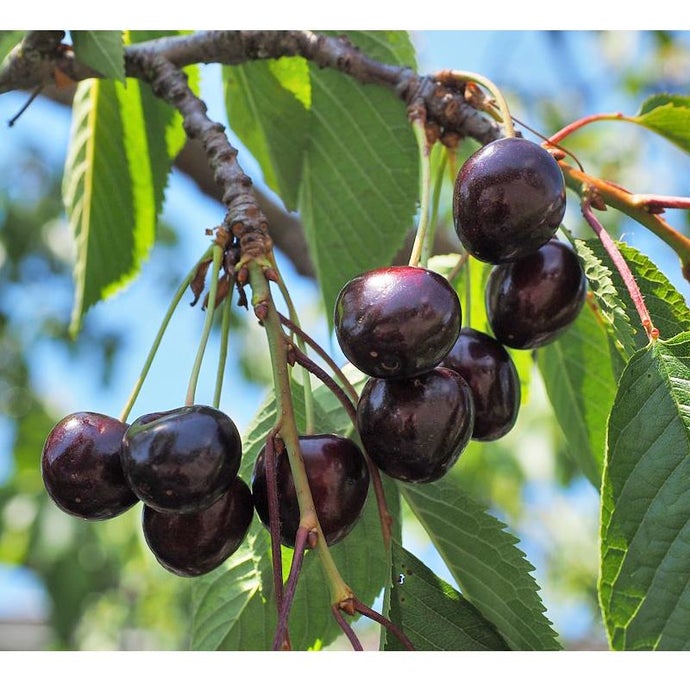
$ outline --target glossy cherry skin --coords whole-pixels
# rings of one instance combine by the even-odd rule
[[[471,389],[465,380],[454,370],[438,367],[415,378],[390,380],[371,378],[364,386],[357,409],[356,424],[364,447],[373,462],[387,475],[404,482],[423,483],[439,479],[451,469],[471,438],[475,415]]]
[[[480,441],[491,441],[505,436],[515,425],[519,411],[521,396],[519,377],[512,359],[504,346],[488,334],[465,326],[461,331],[456,343],[443,361],[442,366],[455,370],[466,380],[472,391],[475,410],[475,418],[472,439]]]
[[[228,489],[213,503],[201,511],[186,513],[159,512],[145,505],[142,515],[143,533],[148,547],[162,566],[176,575],[190,577],[199,576],[214,570],[239,548],[248,531],[254,512],[253,500],[248,485],[237,476]]]
[[[299,445],[318,519],[328,545],[336,544],[349,534],[361,516],[368,492],[370,476],[362,451],[351,439],[332,434],[300,436]],[[287,451],[283,449],[275,458],[279,508],[281,543],[293,549],[300,518],[295,485],[289,463]],[[263,524],[268,528],[270,524],[266,470],[266,448],[264,447],[257,458],[252,481],[252,491],[256,510]]]
[[[518,349],[531,349],[543,346],[556,340],[561,334],[578,316],[584,304],[587,290],[587,281],[577,255],[570,246],[557,240],[551,240],[536,252],[515,262],[494,267],[490,273],[485,292],[487,316],[495,338],[507,347]]]
[[[114,517],[124,512],[139,500],[132,491],[123,473],[120,458],[120,445],[128,425],[115,418],[94,412],[76,412],[65,417],[53,427],[45,441],[41,458],[41,472],[46,491],[58,507],[68,514],[90,520],[100,520]]]
[[[496,140],[482,147],[466,160],[456,177],[453,199],[453,215],[457,234],[466,250],[475,257],[483,261],[496,264],[512,261],[532,253],[554,236],[564,216],[566,205],[566,195],[563,175],[554,157],[539,145],[529,140],[513,137]]]
[[[397,378],[413,376],[433,369],[451,348],[460,330],[462,314],[457,294],[441,275],[421,267],[391,266],[366,272],[349,281],[341,290],[336,300],[334,320],[335,333],[339,344],[346,358],[365,374],[380,378]]]
[[[202,510],[220,497],[238,474],[242,450],[240,435],[233,421],[217,408],[201,405],[191,405],[167,411],[143,415],[132,423],[123,438],[121,455],[123,470],[134,493],[146,504],[158,511],[185,512]]]

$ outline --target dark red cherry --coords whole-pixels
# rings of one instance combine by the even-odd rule
[[[132,489],[143,502],[158,511],[186,512],[202,510],[219,498],[228,488],[238,473],[242,450],[240,435],[233,421],[217,408],[201,405],[191,405],[164,412],[146,414],[132,422],[122,441],[122,467]]]
[[[396,378],[413,376],[434,368],[449,350],[459,333],[462,315],[458,296],[450,285],[441,275],[421,267],[393,266],[373,270],[355,277],[342,288],[336,300],[334,322],[337,339],[344,354],[352,364],[368,375],[383,378]]]
[[[369,473],[362,451],[351,439],[332,434],[300,436],[299,445],[318,519],[328,545],[333,545],[342,540],[353,528],[361,515],[367,496],[369,484]],[[286,546],[293,548],[300,517],[295,485],[290,468],[287,451],[283,449],[275,458],[279,509],[281,542]],[[257,458],[252,481],[252,492],[257,513],[265,526],[269,527],[268,493],[266,475],[266,448],[264,447]]]
[[[507,347],[519,349],[530,349],[540,347],[552,342],[576,319],[582,308],[586,297],[587,281],[577,255],[570,246],[557,240],[551,240],[536,252],[515,262],[494,267],[490,273],[486,288],[486,307],[488,319],[496,339]]]
[[[475,410],[474,428],[472,438],[479,441],[489,441],[498,439],[507,434],[515,425],[520,405],[520,383],[517,371],[511,357],[503,345],[486,333],[467,327],[462,329],[456,343],[443,361],[441,365],[455,370],[466,380],[472,391]]]
[[[149,506],[144,506],[142,517],[143,532],[147,545],[161,565],[174,574],[189,577],[202,575],[215,569],[237,550],[246,535],[252,520],[254,509],[251,493],[248,486],[240,477],[236,477],[228,489],[213,503],[202,511],[183,513],[157,512]]]
[[[470,386],[456,371],[438,366],[431,371],[411,379],[369,379],[362,390],[356,416],[357,427],[364,447],[373,462],[386,474],[401,481],[418,483],[434,481],[448,472],[470,440],[474,423],[474,406]]]
[[[138,501],[124,477],[120,460],[120,445],[128,425],[113,417],[93,412],[76,412],[65,417],[53,427],[45,441],[41,458],[41,472],[46,491],[54,502],[65,512],[78,517],[93,520],[100,520],[114,517],[124,512]]]
[[[564,216],[566,205],[565,183],[562,173],[554,157],[539,145],[529,140],[513,137],[496,140],[482,147],[467,159],[461,168],[455,181],[453,201],[453,215],[457,234],[467,251],[480,260],[496,264],[512,261],[532,253],[554,236]]]

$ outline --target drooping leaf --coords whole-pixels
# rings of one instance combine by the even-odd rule
[[[310,65],[311,81],[311,116],[308,145],[305,152],[299,203],[312,259],[319,279],[327,315],[330,321],[337,293],[348,280],[365,270],[389,263],[412,228],[418,191],[418,156],[414,138],[403,103],[390,91],[374,85],[362,85],[342,74]],[[347,36],[367,54],[376,59],[395,64],[410,64],[409,38],[386,32],[354,32]]]
[[[512,650],[552,650],[560,648],[550,622],[544,615],[545,609],[538,593],[538,586],[531,574],[534,568],[526,559],[524,554],[516,545],[518,539],[506,531],[506,525],[490,515],[464,491],[458,480],[458,473],[451,472],[440,480],[427,484],[408,484],[399,487],[403,496],[424,528],[464,595],[496,629]]]
[[[303,156],[309,133],[310,78],[306,60],[299,57],[268,61],[254,61],[241,65],[224,67],[225,99],[228,119],[233,129],[254,156],[261,167],[267,185],[280,196],[289,210],[296,210],[301,176]]]
[[[436,576],[428,567],[395,541],[392,546],[393,559],[392,572],[391,620],[407,637],[417,651],[473,651],[508,650],[505,640],[497,633],[495,627],[484,618],[478,610],[450,585]],[[385,650],[403,650],[403,646],[394,634],[387,633]]]
[[[254,650],[271,648],[276,621],[269,536],[266,530],[256,518],[250,529],[248,546],[235,554],[218,570],[193,582],[193,624],[192,647],[196,649],[235,649]],[[386,551],[383,545],[375,498],[371,490],[363,514],[352,532],[341,542],[331,547],[331,553],[341,575],[361,600],[371,605],[386,581],[389,569]],[[330,609],[330,590],[316,552],[307,552],[305,556],[291,616],[290,638],[295,650],[327,645],[341,633]],[[239,473],[249,481],[256,458],[275,422],[275,400],[270,394],[259,410],[245,437],[243,462]],[[319,401],[332,396],[322,385],[315,389],[315,417],[316,431],[326,433],[345,433],[349,424],[348,416],[324,412]],[[293,403],[299,428],[304,429],[305,419],[301,387],[295,384],[293,391]],[[235,572],[248,559],[247,548],[251,551],[251,572],[241,582],[241,592],[235,582]],[[392,514],[397,515],[397,494],[391,482],[387,482],[387,497]],[[216,615],[214,610],[222,606],[227,599],[230,616]],[[292,550],[284,549],[286,575]],[[206,624],[213,619],[212,629]]]
[[[616,391],[616,379],[612,369],[608,335],[603,323],[589,304],[585,304],[580,316],[555,342],[538,350],[537,360],[552,407],[568,444],[571,455],[583,473],[598,490],[600,486],[605,450],[606,424]]]
[[[600,598],[604,621],[612,648],[630,650],[654,649],[677,650],[690,648],[690,332],[665,342],[659,341],[631,357],[621,379],[609,422],[607,445],[607,459],[602,488]]]
[[[690,96],[673,94],[660,94],[648,98],[642,105],[637,115],[630,119],[666,138],[685,151],[690,153]]]
[[[87,30],[75,30],[70,32],[76,59],[90,67],[105,77],[125,82],[124,44],[122,31],[112,30],[91,31]]]

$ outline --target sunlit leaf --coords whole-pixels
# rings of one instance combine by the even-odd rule
[[[118,80],[124,83],[125,79],[124,50],[123,32],[116,30],[102,30],[98,31],[80,30],[74,30],[70,32],[76,59],[94,69],[104,77]]]
[[[648,98],[642,105],[637,115],[630,119],[663,136],[690,154],[690,96],[680,95],[659,94]]]

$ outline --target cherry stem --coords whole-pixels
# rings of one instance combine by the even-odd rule
[[[381,625],[394,635],[408,651],[416,651],[408,637],[390,620],[376,611],[370,608],[357,599],[354,599],[353,604],[356,611]]]
[[[270,267],[265,260],[251,259],[247,264],[252,293],[252,302],[255,313],[264,327],[268,342],[276,399],[276,417],[280,422],[280,436],[285,445],[295,486],[300,515],[300,525],[306,528],[308,532],[317,532],[316,550],[329,582],[333,604],[352,599],[352,591],[342,578],[330,552],[321,528],[316,511],[299,445],[299,434],[296,423],[291,393],[290,377],[288,371],[288,348],[296,349],[288,339],[282,328],[265,273]]]
[[[366,450],[362,448],[363,454],[365,458],[376,497],[384,545],[388,550],[391,540],[391,527],[393,520],[388,509],[381,477],[377,467],[370,458]],[[299,350],[294,350],[295,361],[303,367],[307,369],[323,382],[334,394],[348,414],[356,431],[356,408],[330,376],[311,359]]]
[[[547,138],[547,142],[551,144],[556,144],[561,141],[574,132],[583,127],[593,122],[602,121],[612,121],[614,120],[627,121],[631,120],[622,113],[618,112],[616,113],[603,113],[588,115],[569,124],[551,136]]]
[[[275,442],[279,426],[275,427],[269,434],[266,440],[264,456],[268,499],[269,525],[273,570],[273,580],[278,614],[280,614],[283,600],[283,571],[280,532],[279,501],[277,488],[276,467],[276,453]]]
[[[230,290],[226,297],[223,305],[221,325],[221,338],[219,350],[219,355],[216,379],[216,385],[214,393],[213,402],[214,407],[219,408],[221,396],[228,350],[231,311],[232,305],[232,291],[235,283],[231,283]]]
[[[273,266],[272,278],[278,286],[287,306],[291,321],[295,326],[294,332],[297,337],[298,345],[304,351],[304,334],[301,328],[298,314],[291,296],[279,270],[273,255],[271,251],[271,258]],[[313,433],[315,426],[314,400],[309,373],[303,369],[303,375],[302,382],[304,394],[305,410],[305,433],[309,435]]]
[[[328,354],[317,342],[290,319],[279,313],[281,323],[291,331],[295,333],[304,341],[326,362],[340,382],[353,404],[357,404],[359,396],[357,392],[348,379],[332,358]]]
[[[430,151],[429,143],[426,134],[425,123],[423,117],[416,117],[412,121],[412,126],[418,146],[420,158],[421,192],[420,199],[419,220],[409,261],[409,266],[418,266],[423,260],[423,248],[426,244],[426,237],[429,226],[429,215],[431,180]]]
[[[436,74],[436,76],[443,84],[450,79],[462,82],[474,82],[486,88],[492,95],[499,109],[501,116],[501,120],[507,137],[515,137],[515,130],[509,108],[507,102],[499,88],[489,79],[483,75],[477,73],[453,70],[445,70]]]
[[[185,405],[189,406],[194,404],[195,394],[201,367],[206,347],[212,326],[215,310],[216,296],[218,284],[218,273],[220,269],[223,255],[223,248],[218,244],[214,244],[212,249],[213,253],[213,260],[211,280],[209,291],[208,305],[203,327],[197,352],[193,365],[185,400]]]
[[[434,181],[433,193],[431,203],[431,216],[429,222],[429,228],[424,239],[422,249],[421,260],[422,266],[427,266],[433,251],[434,242],[436,231],[439,205],[445,172],[448,162],[447,148],[443,146],[440,153],[441,159],[438,165]]]
[[[294,551],[289,574],[279,614],[279,618],[273,642],[273,651],[280,650],[283,646],[283,642],[287,632],[290,610],[292,605],[301,568],[310,533],[308,529],[300,525],[296,531]]]
[[[332,612],[336,620],[353,647],[353,651],[363,651],[363,647],[355,632],[343,616],[338,606],[333,604],[332,608]]]
[[[684,277],[690,281],[690,239],[673,228],[657,213],[652,213],[649,209],[654,206],[653,200],[657,198],[650,195],[635,195],[616,185],[592,176],[561,161],[558,161],[565,178],[566,184],[578,194],[592,197],[619,210],[649,229],[659,238],[675,251],[680,260]],[[645,200],[647,205],[640,204],[640,199]],[[663,200],[669,197],[658,197]]]
[[[590,199],[586,194],[581,205],[583,216],[596,234],[613,262],[625,285],[641,320],[641,323],[651,342],[655,341],[659,336],[659,331],[653,324],[642,294],[625,260],[617,246],[603,226],[596,217],[593,212]]]
[[[136,381],[132,391],[120,415],[120,420],[125,423],[136,401],[156,355],[165,332],[168,326],[174,312],[189,286],[195,275],[197,274],[199,265],[208,260],[212,253],[214,247],[209,247],[185,278],[181,282],[172,299],[164,316],[145,361],[139,376]]]

